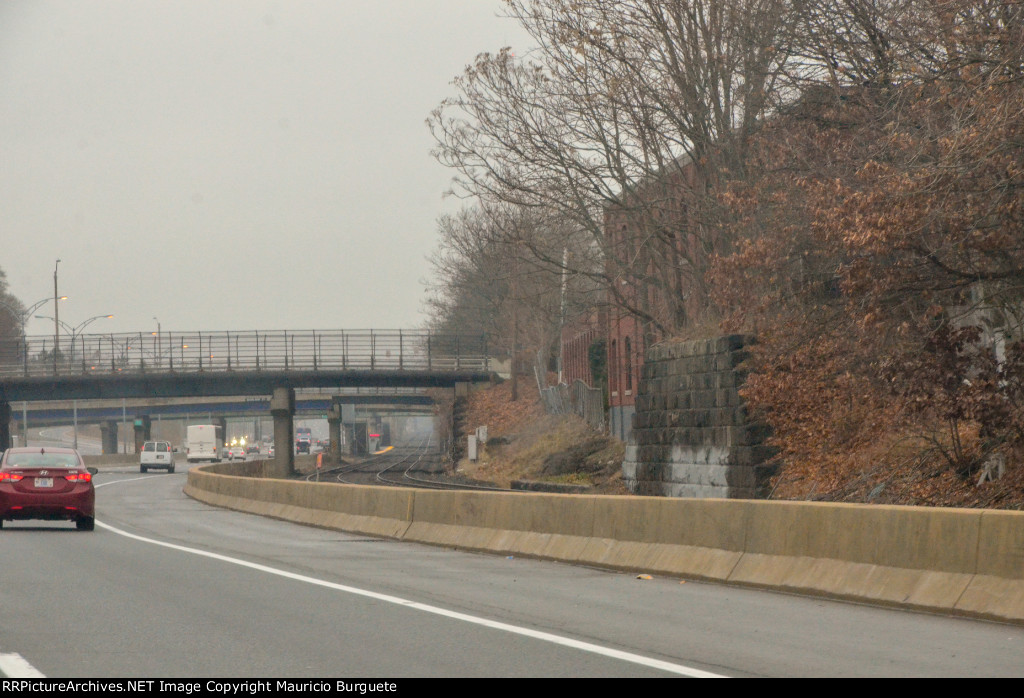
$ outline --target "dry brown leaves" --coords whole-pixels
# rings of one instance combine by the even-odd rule
[[[775,480],[771,499],[828,501],[858,503],[1024,510],[1024,452],[1006,452],[1006,471],[1002,478],[977,485],[977,477],[965,478],[958,476],[928,443],[919,436],[893,429],[878,431],[874,442],[814,459],[795,460],[787,464]]]
[[[502,383],[483,390],[477,390],[471,393],[468,399],[466,418],[466,426],[471,429],[486,425],[489,437],[506,436],[519,432],[526,424],[541,417],[544,413],[539,397],[537,386],[533,377],[520,377],[518,388],[518,400],[511,401],[512,383],[507,380]]]
[[[536,383],[532,378],[520,380],[518,401],[511,401],[511,385],[509,381],[470,394],[466,419],[467,429],[486,424],[489,438],[505,437],[481,449],[479,461],[474,464],[464,460],[458,465],[461,473],[474,479],[492,482],[505,487],[516,479],[538,480],[591,486],[595,492],[606,494],[628,494],[621,480],[621,465],[624,453],[624,443],[597,433],[574,415],[547,415],[540,402]],[[582,459],[580,472],[567,473],[554,477],[544,473],[544,464],[551,455],[569,453],[584,443],[603,440],[605,444]]]

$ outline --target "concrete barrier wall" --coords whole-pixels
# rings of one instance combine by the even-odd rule
[[[140,455],[133,452],[129,454],[82,455],[82,458],[86,465],[132,464],[138,464]]]
[[[583,563],[617,569],[731,583],[1024,623],[1024,512],[723,499],[679,499],[533,493],[451,492],[260,479],[257,464],[223,464],[189,470],[186,494],[206,503],[316,526],[449,547]]]

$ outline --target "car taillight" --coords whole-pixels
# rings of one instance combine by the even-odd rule
[[[19,481],[23,479],[23,475],[15,473],[4,472],[0,472],[0,482],[6,482],[4,481],[14,482]]]
[[[87,472],[83,472],[81,473],[71,473],[64,476],[67,481],[72,482],[90,482],[92,478],[91,473]]]

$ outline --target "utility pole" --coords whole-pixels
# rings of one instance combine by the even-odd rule
[[[563,341],[562,337],[564,330],[566,319],[567,268],[569,252],[567,247],[563,247],[563,253],[561,275],[560,302],[559,336],[558,347],[558,384],[561,385],[564,381],[563,346]]]
[[[512,339],[511,362],[511,401],[514,402],[518,400],[518,384],[517,355],[519,340],[519,324],[518,320],[519,302],[518,298],[519,294],[519,246],[517,242],[513,263],[512,293],[513,309],[513,324]]]

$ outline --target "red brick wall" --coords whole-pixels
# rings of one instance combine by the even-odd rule
[[[643,363],[644,351],[644,339],[640,323],[631,315],[618,308],[612,308],[609,315],[608,341],[609,405],[614,406],[635,405],[635,396]]]
[[[589,348],[594,341],[607,337],[607,318],[604,312],[596,311],[568,322],[563,326],[561,336],[563,382],[570,385],[576,380],[582,381],[591,387],[595,387],[589,360]]]

